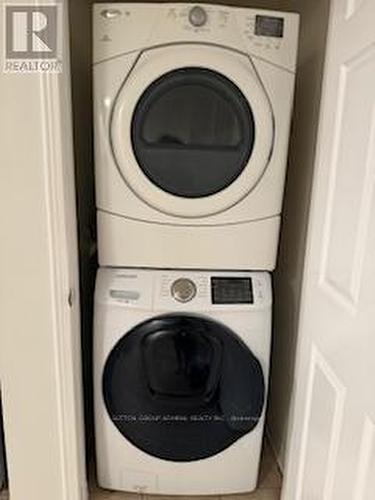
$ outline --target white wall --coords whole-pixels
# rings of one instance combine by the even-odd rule
[[[274,278],[274,321],[272,366],[268,415],[268,433],[282,467],[284,463],[288,420],[293,387],[295,352],[305,248],[305,243],[315,152],[315,143],[318,123],[321,88],[329,7],[329,0],[280,1],[280,8],[289,8],[301,14],[301,25],[294,114],[291,138],[287,179],[283,211],[278,263]]]

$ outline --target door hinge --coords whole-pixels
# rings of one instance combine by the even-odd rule
[[[73,306],[75,299],[75,290],[72,288],[70,288],[68,296],[68,301],[69,307],[73,307]]]

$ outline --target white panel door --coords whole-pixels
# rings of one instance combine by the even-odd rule
[[[300,334],[295,379],[294,405],[290,426],[285,485],[283,493],[283,500],[369,500],[375,498],[375,204],[374,191],[375,169],[375,0],[332,0],[321,120],[317,150],[316,169],[311,211],[300,321]]]

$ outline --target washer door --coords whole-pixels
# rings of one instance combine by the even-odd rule
[[[139,197],[149,204],[166,213],[186,217],[206,216],[224,210],[238,202],[256,185],[268,164],[273,145],[273,118],[269,101],[248,56],[226,49],[204,45],[179,45],[154,49],[143,53],[118,94],[114,105],[111,124],[111,137],[114,156],[123,178]]]
[[[244,343],[228,327],[209,319],[187,315],[166,315],[144,322],[123,336],[111,352],[105,364],[103,375],[103,394],[108,415],[121,434],[134,445],[150,455],[167,460],[180,461],[190,461],[206,458],[219,453],[255,427],[263,411],[265,392],[265,384],[262,369],[259,362]]]

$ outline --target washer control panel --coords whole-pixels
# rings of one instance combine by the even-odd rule
[[[250,272],[242,272],[176,271],[162,272],[155,280],[155,307],[163,309],[174,308],[178,310],[191,310],[228,309],[245,309],[262,306],[271,299],[272,295],[270,291],[270,277],[268,273]]]
[[[195,297],[197,292],[197,288],[195,284],[191,279],[185,278],[179,278],[172,283],[171,289],[171,293],[174,299],[182,303],[186,303],[190,301]]]
[[[97,302],[108,302],[116,306],[146,310],[165,311],[184,311],[199,312],[213,310],[221,310],[225,311],[257,309],[269,306],[272,301],[271,276],[268,272],[194,271],[188,270],[184,271],[170,270],[171,271],[138,269],[117,269],[105,268],[98,271],[97,283],[95,296]]]

